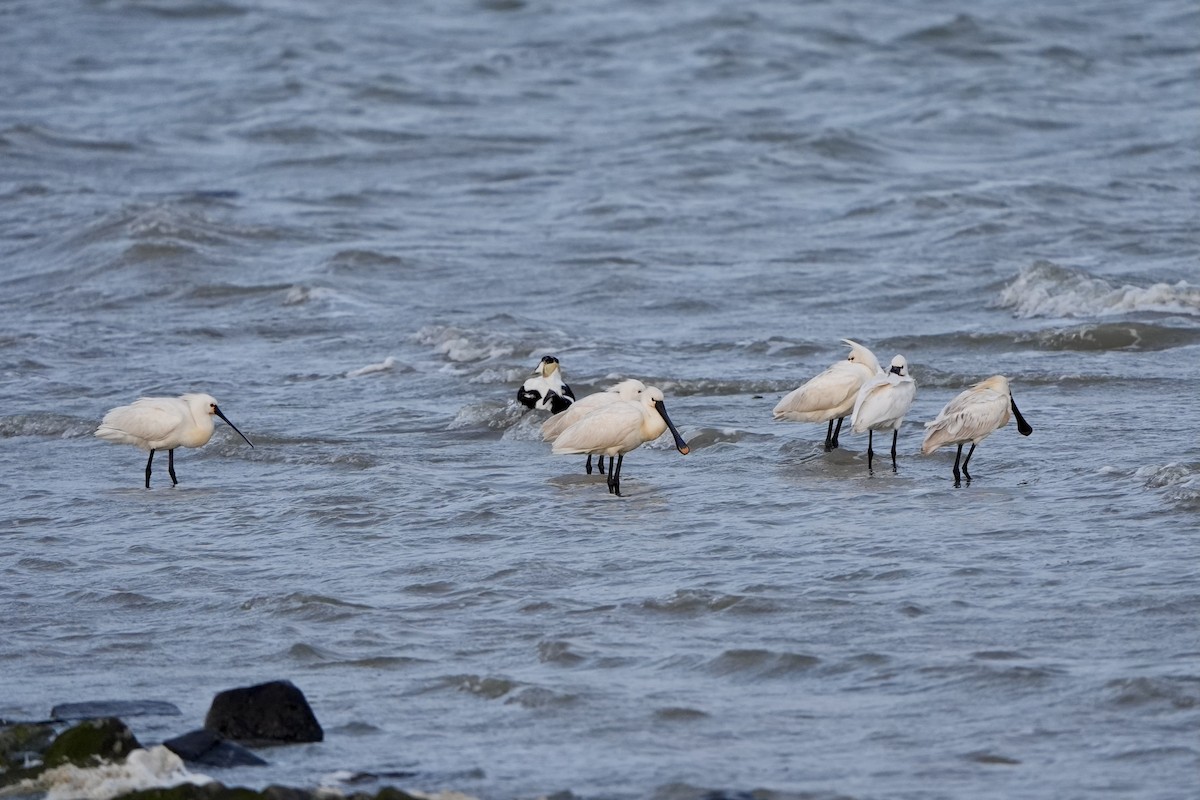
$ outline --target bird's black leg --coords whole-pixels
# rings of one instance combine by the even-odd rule
[[[844,417],[839,417],[837,421],[836,427],[833,432],[832,443],[832,449],[836,449],[839,447],[839,443],[838,439],[843,422]]]
[[[605,474],[604,457],[605,456],[601,455],[598,462],[600,474]],[[609,463],[609,471],[611,472],[612,465],[612,461],[610,456]]]
[[[150,481],[152,466],[152,462],[155,450],[151,448],[145,469],[145,488],[150,489]]]
[[[834,420],[830,419],[827,429],[827,434],[825,442],[825,451],[829,452],[836,446],[833,442],[833,432]]]
[[[891,455],[893,466],[893,473],[897,472],[897,464],[896,462],[897,450],[898,428],[893,433],[893,439],[891,449]]]
[[[609,476],[608,480],[610,493],[621,496],[620,489],[620,474],[623,461],[623,454],[619,454],[617,459],[615,467],[610,456],[609,469]]]
[[[953,472],[955,479],[955,487],[958,488],[961,484],[960,461],[962,453],[962,444],[959,444],[957,448],[956,459],[953,468]]]
[[[973,443],[962,466],[962,472],[968,483],[971,481],[971,477],[967,468],[976,446]]]
[[[872,446],[873,442],[873,429],[869,429],[869,435],[867,455],[868,457],[868,469],[870,473],[872,469],[873,450]]]
[[[586,474],[591,475],[593,470],[592,463],[592,457],[589,453],[585,466]],[[601,466],[601,473],[603,473],[603,469]]]
[[[172,480],[174,487],[178,482],[175,473],[173,465],[173,455],[174,449],[169,449],[168,453],[169,459],[169,474]]]

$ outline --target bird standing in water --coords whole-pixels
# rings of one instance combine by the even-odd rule
[[[150,452],[145,469],[145,486],[149,489],[153,458],[156,450],[168,449],[168,470],[173,486],[178,484],[173,465],[173,450],[180,446],[192,448],[201,447],[209,441],[214,431],[213,416],[219,416],[253,448],[252,443],[220,410],[211,394],[189,393],[176,398],[168,397],[143,397],[129,405],[117,407],[108,412],[95,432],[96,437],[115,443],[129,444]]]
[[[646,387],[641,381],[634,379],[627,379],[616,384],[603,391],[594,393],[577,400],[563,412],[552,416],[541,424],[543,441],[553,443],[561,432],[590,413],[608,404],[622,400],[636,400]],[[585,472],[590,475],[592,471],[592,455],[588,454]],[[604,456],[599,457],[599,474],[605,474]]]
[[[961,474],[970,483],[971,477],[967,467],[977,445],[994,431],[1006,425],[1010,418],[1010,408],[1017,421],[1018,432],[1023,436],[1029,436],[1033,430],[1019,411],[1012,396],[1008,379],[1002,375],[996,375],[982,381],[963,391],[948,403],[934,420],[926,424],[927,431],[921,449],[922,454],[927,455],[946,445],[956,444],[958,448],[953,469],[956,488],[961,482],[959,464],[964,443],[971,442],[971,447],[962,465]]]
[[[610,493],[620,496],[620,475],[623,463],[623,455],[645,443],[656,439],[669,429],[674,437],[676,447],[680,453],[686,455],[690,450],[667,415],[663,393],[656,387],[647,387],[637,400],[621,400],[607,404],[587,415],[560,433],[554,442],[553,454],[581,454],[609,456],[610,462],[607,484]],[[614,456],[617,460],[614,467],[610,461]]]
[[[898,431],[915,398],[916,384],[909,371],[906,359],[901,355],[896,355],[892,360],[888,372],[876,376],[866,383],[858,393],[851,419],[853,433],[868,432],[868,471],[872,470],[873,448],[873,431],[893,430],[891,453],[893,472],[897,471],[896,454]]]
[[[784,397],[773,410],[774,419],[803,422],[828,422],[825,450],[830,451],[839,447],[838,440],[844,417],[851,413],[859,391],[863,385],[881,371],[877,359],[868,348],[849,339],[842,339],[851,349],[849,357],[832,365]]]

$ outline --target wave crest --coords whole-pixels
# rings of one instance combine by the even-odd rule
[[[1181,281],[1174,284],[1158,283],[1142,287],[1126,284],[1120,286],[1081,270],[1071,269],[1046,261],[1038,261],[1020,271],[1015,280],[1001,290],[998,303],[1000,307],[1013,309],[1016,315],[1023,318],[1097,316],[1145,311],[1155,311],[1200,316],[1200,287]]]

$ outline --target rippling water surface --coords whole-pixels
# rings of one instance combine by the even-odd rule
[[[54,703],[120,697],[174,701],[184,717],[130,719],[145,743],[197,728],[215,691],[282,677],[302,687],[328,734],[323,744],[267,751],[270,767],[210,773],[224,783],[460,790],[489,800],[549,795],[680,800],[709,796],[896,798],[1183,798],[1194,794],[1200,759],[1199,445],[1193,377],[1200,367],[1198,13],[1194,3],[634,2],[371,2],[11,0],[0,13],[0,306],[0,718],[43,718]],[[514,391],[542,354],[555,353],[579,396],[629,376],[660,386],[692,452],[682,458],[663,440],[629,454],[618,499],[574,457],[552,457]],[[779,397],[845,354],[843,336],[909,359],[919,395],[900,437],[900,470],[868,473],[862,436],[823,453],[824,426],[771,421]],[[179,451],[175,490],[161,465],[152,490],[142,489],[143,454],[90,436],[104,410],[142,395],[210,391],[255,448],[221,425],[207,448]],[[971,382],[1002,372],[1035,433],[1025,440],[1011,424],[978,447],[970,486],[953,488],[950,452],[918,456],[922,424]]]

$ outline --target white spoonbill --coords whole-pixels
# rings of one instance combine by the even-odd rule
[[[577,400],[563,412],[552,416],[541,425],[543,440],[553,443],[561,432],[590,413],[601,407],[620,400],[636,400],[641,393],[646,388],[643,382],[635,379],[627,379],[616,384],[603,391],[594,393]],[[585,467],[586,473],[590,475],[592,471],[592,455],[589,453]],[[599,465],[599,473],[605,475],[604,456],[600,456]]]
[[[553,447],[554,454],[581,454],[609,456],[610,466],[607,481],[609,492],[620,497],[620,476],[624,454],[647,442],[655,440],[669,429],[674,437],[676,447],[680,453],[686,455],[690,450],[667,415],[662,391],[656,387],[646,387],[638,400],[620,400],[603,405],[564,430],[556,438]],[[618,458],[614,467],[610,459]]]
[[[191,393],[176,397],[143,397],[129,405],[118,407],[108,411],[95,433],[97,437],[114,443],[129,444],[150,452],[145,469],[145,487],[150,488],[151,468],[155,450],[168,449],[168,469],[173,486],[178,483],[173,466],[173,450],[180,446],[194,448],[204,446],[210,439],[214,429],[212,417],[217,415],[253,447],[249,439],[222,413],[213,397],[202,393]]]
[[[876,376],[867,382],[858,393],[851,418],[853,433],[868,432],[868,470],[872,470],[873,448],[873,431],[893,430],[891,453],[893,472],[897,471],[896,454],[898,431],[915,398],[916,384],[909,371],[905,356],[897,355],[892,360],[888,372]]]
[[[517,392],[517,400],[530,409],[548,410],[553,414],[559,413],[567,408],[575,399],[574,393],[564,381],[558,358],[547,354],[541,360],[530,376]]]
[[[851,349],[849,357],[832,365],[783,398],[773,410],[774,419],[801,422],[828,422],[825,450],[830,451],[838,447],[838,440],[844,417],[851,413],[859,391],[864,384],[881,371],[877,359],[868,348],[849,339],[842,339]]]
[[[1029,436],[1033,430],[1020,413],[1012,397],[1008,379],[1002,375],[994,375],[963,391],[948,403],[933,421],[926,423],[927,430],[921,449],[922,454],[927,455],[946,445],[957,444],[958,448],[953,469],[956,487],[960,485],[959,463],[964,443],[972,442],[961,471],[969,483],[971,479],[967,467],[976,446],[989,435],[1007,424],[1010,418],[1009,409],[1016,418],[1019,434]]]

